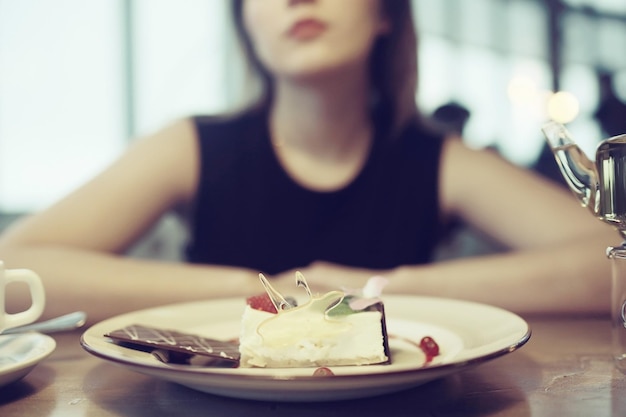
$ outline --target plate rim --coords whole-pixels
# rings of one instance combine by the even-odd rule
[[[163,305],[121,314],[108,318],[92,325],[81,334],[80,343],[83,348],[92,355],[113,363],[130,367],[139,372],[143,370],[152,375],[155,371],[178,375],[184,374],[193,376],[204,375],[218,376],[222,379],[237,380],[244,378],[248,381],[296,381],[309,382],[321,380],[319,376],[305,375],[267,375],[241,374],[215,371],[222,368],[199,367],[159,363],[143,363],[113,355],[108,355],[90,345],[87,339],[91,330],[114,320],[120,320],[138,314],[146,314],[163,309],[182,308],[188,305],[218,302],[241,302],[241,297],[229,297],[177,303]],[[514,317],[523,323],[525,327],[524,333],[514,342],[485,354],[456,361],[440,363],[412,368],[393,370],[378,373],[334,374],[332,380],[339,381],[372,378],[393,378],[406,376],[416,373],[426,375],[430,373],[450,373],[459,368],[466,368],[487,362],[518,350],[530,340],[532,331],[527,321],[517,314],[502,308],[478,302],[450,298],[422,296],[400,295],[389,294],[383,297],[383,301],[397,299],[427,300],[431,302],[443,302],[489,309]]]
[[[35,339],[37,344],[30,351],[40,350],[39,351],[21,361],[16,362],[0,368],[0,378],[14,374],[16,375],[16,378],[10,378],[0,385],[0,387],[7,385],[20,379],[25,376],[30,372],[29,368],[33,368],[42,361],[52,354],[56,348],[57,344],[55,339],[47,335],[37,332],[27,332],[25,333],[0,335],[0,339],[5,337],[14,339],[29,338]],[[25,371],[22,376],[21,371]]]

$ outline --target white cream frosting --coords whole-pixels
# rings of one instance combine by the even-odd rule
[[[240,367],[297,367],[355,365],[365,365],[386,362],[388,358],[385,354],[381,318],[381,313],[377,311],[366,311],[342,315],[328,315],[327,308],[341,301],[344,296],[343,292],[333,291],[318,297],[312,297],[309,302],[301,306],[281,311],[276,314],[259,311],[247,306],[244,311],[240,339]]]

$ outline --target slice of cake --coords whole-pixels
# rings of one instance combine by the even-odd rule
[[[368,291],[363,291],[357,294],[347,294],[341,291],[333,291],[317,296],[312,296],[302,274],[297,274],[297,285],[305,287],[310,299],[301,306],[294,306],[272,287],[264,276],[259,276],[268,293],[262,297],[251,297],[245,308],[242,319],[239,350],[240,354],[240,367],[315,367],[349,365],[365,365],[389,363],[390,359],[383,304],[380,298],[363,295]],[[376,282],[380,283],[382,278],[375,278]]]

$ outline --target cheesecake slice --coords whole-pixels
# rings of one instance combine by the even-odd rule
[[[260,309],[253,303],[248,303],[243,312],[239,345],[240,367],[271,367],[275,368],[365,365],[391,363],[387,337],[383,302],[377,297],[366,298],[361,294],[347,294],[342,291],[332,291],[319,296],[312,296],[302,276],[300,274],[297,278],[298,285],[305,286],[310,297],[307,302],[299,306],[292,306],[261,276],[262,281],[267,291],[267,296],[274,306],[274,310],[266,308]]]

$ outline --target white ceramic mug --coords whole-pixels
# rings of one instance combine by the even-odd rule
[[[3,262],[0,260],[0,332],[7,329],[31,323],[38,319],[42,314],[45,304],[45,294],[42,281],[36,273],[27,269],[5,269]],[[27,284],[29,288],[31,299],[31,306],[26,310],[19,312],[10,314],[5,311],[6,288],[8,283],[19,282]]]

